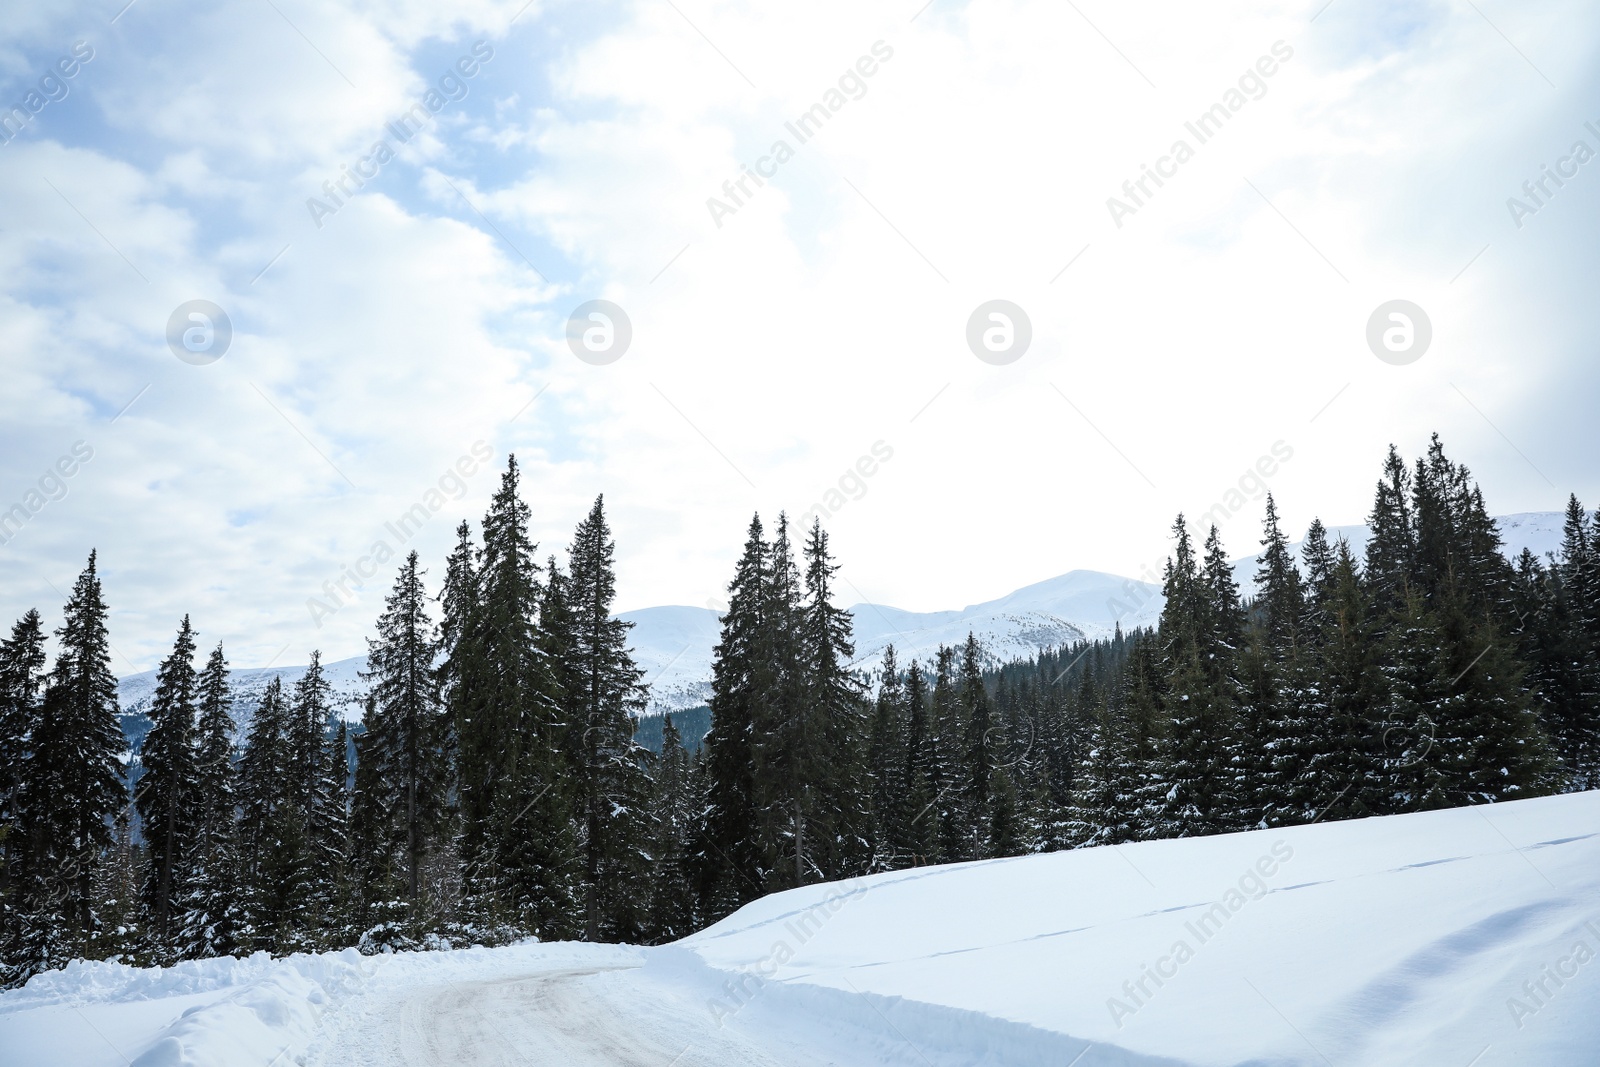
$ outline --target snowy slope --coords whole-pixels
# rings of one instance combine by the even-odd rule
[[[720,636],[720,613],[710,608],[677,605],[647,608],[621,614],[618,618],[633,623],[629,644],[636,663],[643,670],[650,687],[650,710],[658,713],[705,705],[709,700],[713,650]]]
[[[866,996],[907,1034],[944,1010],[958,1010],[1094,1045],[1196,1063],[1538,1065],[1594,1064],[1600,1039],[1600,894],[1600,792],[1500,805],[940,867],[863,879],[826,910],[829,888],[814,887],[765,899],[681,943],[706,965],[729,970],[781,956],[768,984],[771,1005],[846,1013],[853,998]],[[1527,992],[1549,969],[1569,974],[1563,987],[1545,979],[1545,994]],[[803,942],[796,916],[819,917]],[[1061,1044],[1064,1064],[1078,1051]],[[1083,1065],[1110,1061],[1091,1052]]]
[[[0,1066],[61,1067],[263,1067],[272,1062],[321,1067],[494,1063],[764,1065],[1176,1065],[1588,1067],[1600,1037],[1600,792],[1474,808],[918,869],[771,895],[684,941],[657,948],[555,944],[361,959],[352,952],[281,960],[211,961],[142,971],[116,965],[80,965],[0,996]]]
[[[283,667],[230,669],[229,676],[235,694],[234,717],[242,730],[247,727],[271,679],[278,676],[286,695],[304,674],[305,665]],[[366,657],[360,656],[323,664],[323,671],[332,687],[335,710],[348,722],[360,722],[362,715],[362,704],[367,687],[358,674],[366,669]],[[146,712],[156,686],[156,671],[152,670],[123,677],[118,682],[119,703],[125,715],[140,715]]]

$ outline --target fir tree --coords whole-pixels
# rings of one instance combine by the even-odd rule
[[[871,793],[873,859],[870,867],[875,870],[895,869],[903,861],[898,849],[905,837],[906,771],[904,727],[906,720],[904,680],[898,666],[895,650],[891,643],[883,652],[880,687],[874,706],[868,753],[868,771]]]
[[[437,691],[445,713],[441,743],[451,787],[457,784],[454,776],[458,751],[457,727],[471,712],[466,700],[469,694],[463,683],[468,677],[474,647],[472,637],[480,593],[475,564],[476,550],[472,542],[469,524],[464,521],[457,528],[457,543],[448,558],[444,583],[439,595],[440,619],[435,660]]]
[[[1406,589],[1412,580],[1417,546],[1411,508],[1412,484],[1410,475],[1396,448],[1391,444],[1384,466],[1384,474],[1377,487],[1374,505],[1368,521],[1371,533],[1366,549],[1365,575],[1376,617],[1380,619],[1404,608]]]
[[[139,754],[144,771],[133,794],[149,856],[148,872],[142,895],[154,934],[164,943],[170,938],[172,917],[179,906],[179,897],[196,850],[197,766],[194,737],[198,687],[193,661],[196,644],[187,614],[181,622],[172,652],[160,665],[149,713],[152,725]]]
[[[1307,729],[1312,749],[1305,769],[1311,788],[1310,803],[1320,817],[1330,820],[1383,814],[1391,801],[1384,787],[1382,718],[1379,706],[1383,692],[1367,596],[1348,542],[1339,540],[1327,592],[1318,596],[1323,606],[1307,617],[1309,622],[1320,620],[1315,639],[1317,697]]]
[[[365,735],[361,743],[363,846],[363,899],[382,897],[392,887],[383,885],[397,856],[405,900],[414,907],[420,900],[423,861],[435,846],[445,821],[448,777],[445,761],[445,724],[433,669],[435,639],[417,552],[407,555],[376,626],[378,637],[369,640],[367,679],[372,687]]]
[[[1241,768],[1246,779],[1240,795],[1254,798],[1253,809],[1247,813],[1246,824],[1253,824],[1258,818],[1268,825],[1303,822],[1312,817],[1312,738],[1318,711],[1311,667],[1306,660],[1301,628],[1306,619],[1306,591],[1280,524],[1275,501],[1269,493],[1256,578],[1257,597],[1252,606],[1246,677],[1250,678],[1244,733],[1252,741],[1241,754]]]
[[[902,774],[905,792],[905,815],[902,837],[897,841],[895,851],[909,856],[914,864],[932,862],[936,859],[939,840],[937,788],[933,783],[936,739],[929,718],[929,696],[924,674],[918,662],[913,661],[907,672],[905,691],[905,751]]]
[[[240,938],[248,947],[280,950],[296,943],[294,924],[297,909],[304,904],[306,871],[305,810],[300,804],[299,767],[294,761],[291,743],[291,711],[282,691],[281,678],[275,674],[268,682],[250,724],[238,769],[241,872],[246,898],[246,921]]]
[[[1408,593],[1401,612],[1393,616],[1386,639],[1384,676],[1387,696],[1381,740],[1389,792],[1387,810],[1401,812],[1448,806],[1456,795],[1467,742],[1458,721],[1441,721],[1448,684],[1437,618],[1426,609],[1420,595],[1413,591]]]
[[[65,609],[63,626],[56,631],[58,654],[48,680],[21,789],[21,834],[25,863],[20,903],[46,928],[32,944],[41,953],[23,964],[39,969],[64,962],[60,955],[94,935],[99,927],[94,911],[97,877],[115,842],[116,820],[127,800],[119,761],[125,746],[117,715],[116,682],[110,670],[110,647],[106,627],[107,611],[93,551],[86,568],[78,578]]]
[[[965,729],[961,787],[964,795],[964,812],[970,822],[964,829],[968,839],[963,846],[963,858],[986,858],[994,853],[990,832],[993,762],[990,749],[992,728],[991,703],[982,678],[981,651],[974,635],[970,631],[962,650],[959,697]]]
[[[194,830],[196,849],[184,888],[176,947],[179,957],[192,959],[231,954],[241,948],[240,936],[247,919],[240,896],[236,832],[232,700],[226,659],[220,642],[197,679],[198,721],[196,733]]]
[[[584,937],[590,940],[636,940],[643,928],[648,897],[644,863],[649,833],[646,811],[649,783],[642,764],[643,750],[633,741],[637,716],[644,706],[643,673],[634,663],[626,645],[631,624],[611,615],[615,596],[614,545],[600,496],[573,536],[566,601],[568,614],[564,678],[569,714],[580,734],[576,807],[584,825],[582,838]]]
[[[347,729],[341,719],[323,747],[307,818],[307,878],[306,911],[297,917],[313,945],[326,948],[349,943],[347,859],[349,851],[349,743]]]
[[[744,549],[729,587],[729,607],[722,619],[721,634],[713,654],[711,728],[705,740],[707,803],[703,829],[695,845],[698,888],[702,914],[713,921],[732,911],[759,893],[765,873],[757,839],[758,812],[754,777],[755,715],[769,683],[762,659],[764,639],[762,613],[769,553],[759,515],[751,520]]]
[[[811,732],[812,757],[806,765],[805,791],[813,799],[807,816],[811,828],[813,865],[823,878],[836,879],[864,870],[871,858],[869,818],[860,799],[866,794],[863,748],[867,735],[863,693],[848,667],[854,656],[851,613],[834,605],[833,578],[838,569],[830,554],[827,534],[816,519],[804,545],[804,599],[800,620],[800,668],[803,673],[801,705],[813,720]]]
[[[459,695],[455,700],[458,781],[463,827],[461,844],[470,892],[493,892],[517,919],[544,938],[570,933],[577,865],[562,751],[566,724],[560,720],[558,690],[539,630],[540,570],[529,534],[530,510],[519,494],[520,473],[513,455],[486,515],[476,577],[480,597],[456,651]]]
[[[289,791],[303,818],[309,818],[316,794],[326,745],[328,724],[331,713],[332,686],[321,667],[319,650],[313,650],[307,667],[295,683],[289,707],[289,718],[286,732],[290,780]]]
[[[801,583],[784,514],[780,514],[768,549],[758,607],[756,656],[753,680],[753,780],[757,815],[756,846],[767,880],[762,889],[769,891],[803,884],[816,863],[807,854],[808,825],[822,802],[812,785],[822,742],[823,710],[809,705],[804,657]]]
[[[935,653],[934,682],[930,697],[930,717],[934,734],[931,747],[929,783],[934,795],[932,815],[936,832],[938,863],[971,859],[972,829],[976,816],[968,804],[967,748],[969,740],[956,680],[955,649],[940,645]]]
[[[15,878],[20,875],[24,856],[25,832],[22,806],[31,769],[30,756],[33,735],[39,721],[47,660],[42,619],[37,611],[31,609],[12,627],[11,636],[0,644],[0,902],[9,902]]]
[[[662,750],[651,786],[652,841],[650,846],[651,870],[650,907],[648,922],[649,940],[658,943],[675,940],[693,932],[696,920],[694,882],[690,853],[695,838],[695,821],[701,813],[692,763],[669,714],[663,720]]]
[[[1174,526],[1176,550],[1165,571],[1166,603],[1161,621],[1165,683],[1162,694],[1168,730],[1161,774],[1169,787],[1160,821],[1153,829],[1157,836],[1212,834],[1236,828],[1241,821],[1236,763],[1238,684],[1234,666],[1243,614],[1213,526],[1203,570],[1197,561],[1181,514]]]

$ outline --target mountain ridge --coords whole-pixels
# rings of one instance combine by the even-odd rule
[[[875,682],[885,649],[892,643],[902,666],[913,660],[931,662],[939,645],[959,645],[970,631],[983,647],[986,666],[1027,658],[1042,650],[1157,623],[1165,601],[1158,584],[1091,569],[1074,569],[958,610],[919,612],[864,601],[851,606],[857,657],[850,666],[870,683]],[[633,623],[629,645],[651,688],[648,713],[660,714],[704,705],[709,701],[713,651],[720,634],[720,611],[709,606],[663,605],[622,612],[618,618]],[[1496,517],[1506,555],[1514,560],[1525,548],[1542,557],[1559,551],[1564,515],[1560,512],[1525,512]],[[365,655],[323,663],[334,686],[336,711],[349,722],[359,722],[366,688],[358,675],[367,668]],[[238,722],[247,724],[270,677],[278,676],[287,688],[304,672],[304,666],[230,670],[239,698]],[[119,679],[119,702],[125,715],[141,715],[154,688],[154,670]],[[1359,558],[1371,533],[1363,524],[1328,527],[1329,541],[1348,540]],[[1255,554],[1233,560],[1234,577],[1247,596],[1253,588]],[[1304,539],[1290,544],[1298,558],[1303,550]]]

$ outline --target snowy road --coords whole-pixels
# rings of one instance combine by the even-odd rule
[[[792,1052],[781,1061],[730,1028],[718,1028],[703,1011],[680,1010],[684,1005],[666,1005],[636,982],[637,967],[556,968],[492,980],[451,982],[372,996],[366,1010],[340,1026],[318,1059],[329,1067],[527,1067],[546,1064],[579,1067],[667,1067],[671,1065],[786,1067],[798,1062]]]

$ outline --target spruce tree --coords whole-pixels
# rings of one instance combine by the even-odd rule
[[[658,943],[675,940],[693,932],[696,918],[694,880],[691,857],[700,810],[697,781],[693,765],[669,714],[663,720],[662,749],[651,785],[652,836],[649,850],[651,882],[648,940]]]
[[[631,624],[611,615],[615,596],[614,547],[601,496],[577,528],[572,542],[566,592],[567,632],[563,674],[570,718],[579,739],[576,788],[578,817],[582,820],[583,932],[587,940],[635,941],[643,930],[648,902],[647,872],[644,865],[649,836],[647,813],[649,782],[643,767],[644,751],[633,741],[637,716],[644,707],[643,671],[634,664],[626,643]]]
[[[172,919],[180,904],[180,895],[197,850],[197,764],[194,735],[198,686],[193,661],[196,646],[188,615],[183,616],[172,652],[160,665],[149,713],[152,725],[143,743],[139,757],[145,771],[134,792],[149,861],[142,895],[153,933],[165,945],[172,935]]]
[[[461,853],[470,893],[490,893],[525,927],[546,938],[571,934],[578,870],[563,752],[567,724],[560,720],[559,692],[539,629],[540,569],[529,533],[530,510],[520,496],[520,472],[513,455],[483,522],[483,540],[475,576],[480,596],[456,650],[459,694],[453,699],[462,826]]]
[[[906,720],[904,680],[898,666],[895,650],[891,643],[883,652],[880,688],[874,704],[868,751],[868,776],[870,784],[873,858],[870,865],[873,870],[895,870],[903,861],[899,847],[905,835],[906,805],[906,744],[903,731]]]
[[[40,925],[30,935],[30,958],[20,962],[30,971],[59,965],[100,929],[94,910],[97,879],[115,844],[116,820],[127,802],[120,758],[126,746],[119,723],[106,622],[108,613],[98,573],[96,553],[91,552],[86,569],[79,575],[64,612],[64,624],[56,632],[58,650],[31,740],[31,750],[20,792],[21,834],[25,863],[19,894],[21,905]]]
[[[1370,536],[1366,549],[1365,574],[1376,619],[1381,620],[1405,607],[1405,590],[1412,581],[1417,547],[1411,507],[1412,483],[1410,475],[1395,446],[1391,444],[1384,466],[1384,474],[1377,487],[1374,504],[1368,520]]]
[[[1315,594],[1322,607],[1308,613],[1308,625],[1316,625],[1314,652],[1318,682],[1314,716],[1308,723],[1308,732],[1314,746],[1306,767],[1314,818],[1333,820],[1386,813],[1392,800],[1384,785],[1383,717],[1380,706],[1383,690],[1367,594],[1348,543],[1340,539],[1326,592]]]
[[[869,814],[861,799],[868,794],[864,761],[867,727],[864,693],[848,667],[855,657],[850,612],[835,605],[833,579],[838,567],[830,554],[828,536],[816,519],[804,545],[804,600],[800,615],[801,705],[812,719],[810,760],[804,765],[806,773],[803,795],[810,795],[809,827],[813,868],[825,879],[837,879],[865,870],[871,859]]]
[[[934,682],[930,697],[930,718],[933,728],[929,780],[934,796],[933,818],[936,834],[938,863],[973,859],[971,829],[977,817],[968,804],[967,750],[969,739],[956,679],[955,649],[942,645],[935,651]]]
[[[435,637],[417,552],[407,555],[376,625],[377,637],[368,641],[367,673],[371,696],[365,734],[360,744],[362,854],[356,857],[362,872],[362,901],[381,898],[397,887],[412,908],[420,903],[422,869],[445,824],[448,781],[445,759],[445,724],[434,671]],[[387,884],[390,874],[399,874],[399,887]]]
[[[399,825],[404,821],[392,779],[386,773],[390,745],[377,740],[393,734],[370,688],[363,704],[364,730],[352,739],[355,761],[350,833],[351,837],[352,918],[363,933],[359,936],[370,948],[373,939],[381,938],[386,945],[403,936],[409,944],[415,916],[406,893],[409,881]]]
[[[1468,740],[1462,723],[1453,717],[1445,719],[1449,680],[1437,618],[1426,608],[1419,593],[1409,591],[1400,612],[1391,617],[1384,650],[1386,701],[1381,739],[1389,795],[1386,807],[1394,813],[1449,806],[1465,799],[1460,790]]]
[[[714,650],[710,729],[705,741],[707,798],[703,830],[694,845],[701,913],[708,921],[720,918],[759,894],[765,874],[759,843],[754,753],[756,704],[765,698],[767,672],[763,662],[764,629],[762,615],[769,552],[759,515],[750,522],[744,549],[729,587],[729,606],[722,618],[720,639]]]
[[[296,680],[290,702],[287,734],[290,781],[290,794],[304,818],[309,818],[316,793],[326,747],[328,724],[331,713],[332,687],[322,668],[319,650],[313,650],[304,673]]]
[[[293,924],[307,887],[305,824],[298,786],[299,766],[293,761],[291,711],[282,691],[281,676],[271,676],[250,723],[238,769],[240,857],[246,920],[239,937],[247,948],[280,951],[297,943]]]
[[[964,858],[979,859],[994,855],[990,829],[992,792],[991,785],[994,763],[991,753],[991,732],[993,728],[990,699],[983,682],[981,648],[970,631],[962,650],[959,699],[965,728],[962,773],[963,811],[970,823],[963,828],[966,839],[961,852]]]
[[[937,787],[933,784],[936,738],[930,719],[928,687],[920,664],[914,659],[907,670],[905,693],[905,745],[901,776],[904,783],[904,814],[902,836],[897,840],[894,852],[910,857],[912,864],[935,862],[938,854],[939,834],[937,803]]]
[[[197,680],[198,719],[195,750],[194,858],[184,887],[176,949],[181,958],[194,959],[231,954],[241,949],[240,933],[247,920],[241,893],[236,835],[236,799],[233,744],[232,695],[225,655],[219,642]]]
[[[812,786],[822,743],[823,710],[809,704],[802,626],[802,588],[785,514],[780,513],[767,551],[759,608],[753,692],[753,778],[757,816],[757,847],[766,876],[764,891],[788,888],[804,883],[816,867],[815,857],[807,854],[808,845],[819,844],[810,824],[822,801]]]
[[[1306,590],[1281,527],[1274,498],[1268,494],[1256,583],[1258,595],[1252,605],[1247,677],[1251,679],[1245,711],[1247,718],[1244,734],[1252,740],[1241,752],[1241,765],[1247,779],[1240,794],[1255,800],[1244,822],[1251,826],[1259,819],[1269,825],[1304,822],[1312,817],[1315,736],[1320,712],[1313,668],[1308,661],[1302,629],[1307,604]]]
[[[1243,623],[1234,585],[1214,527],[1208,541],[1204,568],[1197,560],[1182,515],[1174,524],[1175,554],[1167,563],[1164,590],[1167,595],[1159,630],[1163,646],[1163,710],[1167,725],[1161,773],[1167,787],[1161,815],[1152,830],[1160,837],[1218,833],[1237,828],[1241,821],[1237,766],[1238,736],[1236,655]]]
[[[1563,542],[1559,557],[1547,569],[1526,550],[1518,562],[1517,595],[1518,632],[1524,661],[1528,664],[1530,681],[1567,788],[1577,790],[1600,787],[1600,658],[1586,617],[1595,588],[1594,548],[1587,526],[1587,513],[1574,495],[1569,501],[1565,517]]]
[[[330,948],[349,943],[349,884],[347,876],[350,843],[349,830],[349,744],[347,728],[341,719],[336,726],[330,723],[332,735],[323,747],[307,818],[307,910],[300,918],[310,943],[319,948]]]
[[[31,609],[12,627],[11,636],[0,644],[0,906],[10,906],[13,888],[24,867],[25,823],[22,808],[29,774],[32,738],[39,721],[47,660],[42,619],[37,611]],[[0,942],[0,953],[7,947]]]
[[[471,714],[465,700],[469,693],[463,683],[468,678],[475,647],[473,636],[480,593],[475,564],[476,552],[468,523],[464,521],[457,528],[457,544],[448,557],[444,582],[439,595],[440,615],[435,663],[437,691],[445,713],[441,743],[453,793],[457,784],[455,771],[459,745],[457,731],[459,724]]]

